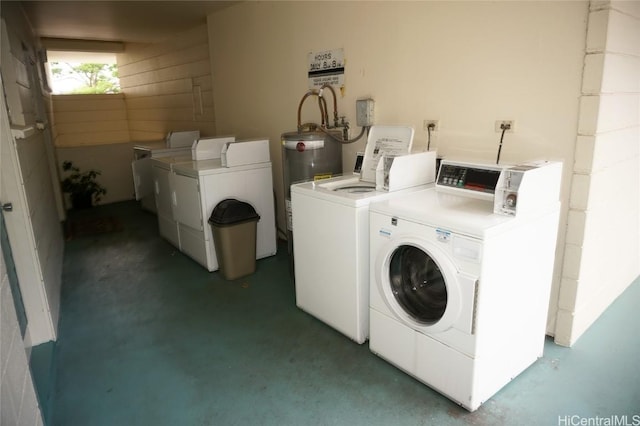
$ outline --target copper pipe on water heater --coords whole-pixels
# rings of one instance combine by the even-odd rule
[[[326,88],[330,89],[331,92],[333,96],[333,107],[334,123],[334,127],[338,127],[338,122],[337,101],[337,97],[334,89],[330,84],[326,83],[321,86],[320,91],[320,95],[321,97],[322,90]],[[327,117],[327,124],[328,122],[328,115]]]
[[[318,96],[319,107],[321,114],[321,119],[322,121],[321,126],[324,127],[326,126],[326,101],[320,96],[319,92],[313,89],[311,89],[304,94],[299,104],[297,113],[298,117],[298,132],[302,131],[303,125],[301,121],[301,113],[303,104],[306,99],[310,96]],[[312,123],[306,123],[305,125],[314,124]]]
[[[332,86],[328,84],[323,84],[319,90],[311,89],[304,94],[298,106],[298,123],[298,133],[302,133],[305,128],[311,131],[318,131],[323,133],[332,139],[343,144],[349,144],[358,141],[364,134],[368,127],[364,126],[358,136],[352,139],[348,139],[348,133],[349,123],[343,118],[341,123],[339,123],[337,107],[337,97],[335,91]],[[304,101],[311,96],[317,96],[321,115],[321,125],[311,122],[302,124],[301,112]],[[325,98],[321,95],[324,88],[328,88],[332,93],[333,97],[334,109],[333,113],[334,117],[334,127],[329,126],[328,109]],[[338,138],[327,129],[334,129],[339,127],[343,127],[343,138]]]

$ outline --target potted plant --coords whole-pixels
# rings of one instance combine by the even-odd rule
[[[100,201],[102,196],[106,194],[106,189],[96,181],[96,177],[102,173],[93,169],[81,173],[79,168],[73,165],[73,161],[63,161],[63,170],[70,173],[62,182],[62,189],[64,193],[69,193],[72,206],[75,209],[89,208]]]

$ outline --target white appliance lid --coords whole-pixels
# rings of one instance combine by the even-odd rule
[[[371,126],[368,137],[361,172],[361,181],[376,183],[376,170],[381,156],[396,156],[409,154],[411,149],[414,135],[414,129],[409,126]]]
[[[190,131],[172,131],[168,133],[167,138],[167,147],[172,148],[177,148],[181,147],[186,148],[191,147],[195,140],[197,140],[200,136],[200,130],[192,130]]]

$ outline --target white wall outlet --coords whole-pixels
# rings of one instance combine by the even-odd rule
[[[423,122],[423,127],[424,131],[428,131],[430,128],[431,132],[438,131],[439,129],[439,120],[431,120],[425,119]]]
[[[374,125],[374,100],[369,98],[370,99],[364,99],[356,100],[356,122],[357,126],[362,127],[366,127]]]
[[[499,120],[495,121],[495,132],[500,133],[504,130],[502,126],[508,126],[506,133],[510,133],[514,132],[515,128],[515,120]]]

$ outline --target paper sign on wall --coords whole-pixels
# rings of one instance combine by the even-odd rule
[[[315,52],[311,52],[308,57],[309,65],[308,69],[309,87],[312,88],[319,87],[326,83],[336,87],[340,87],[344,86],[344,53],[343,49],[336,49],[327,51]]]

